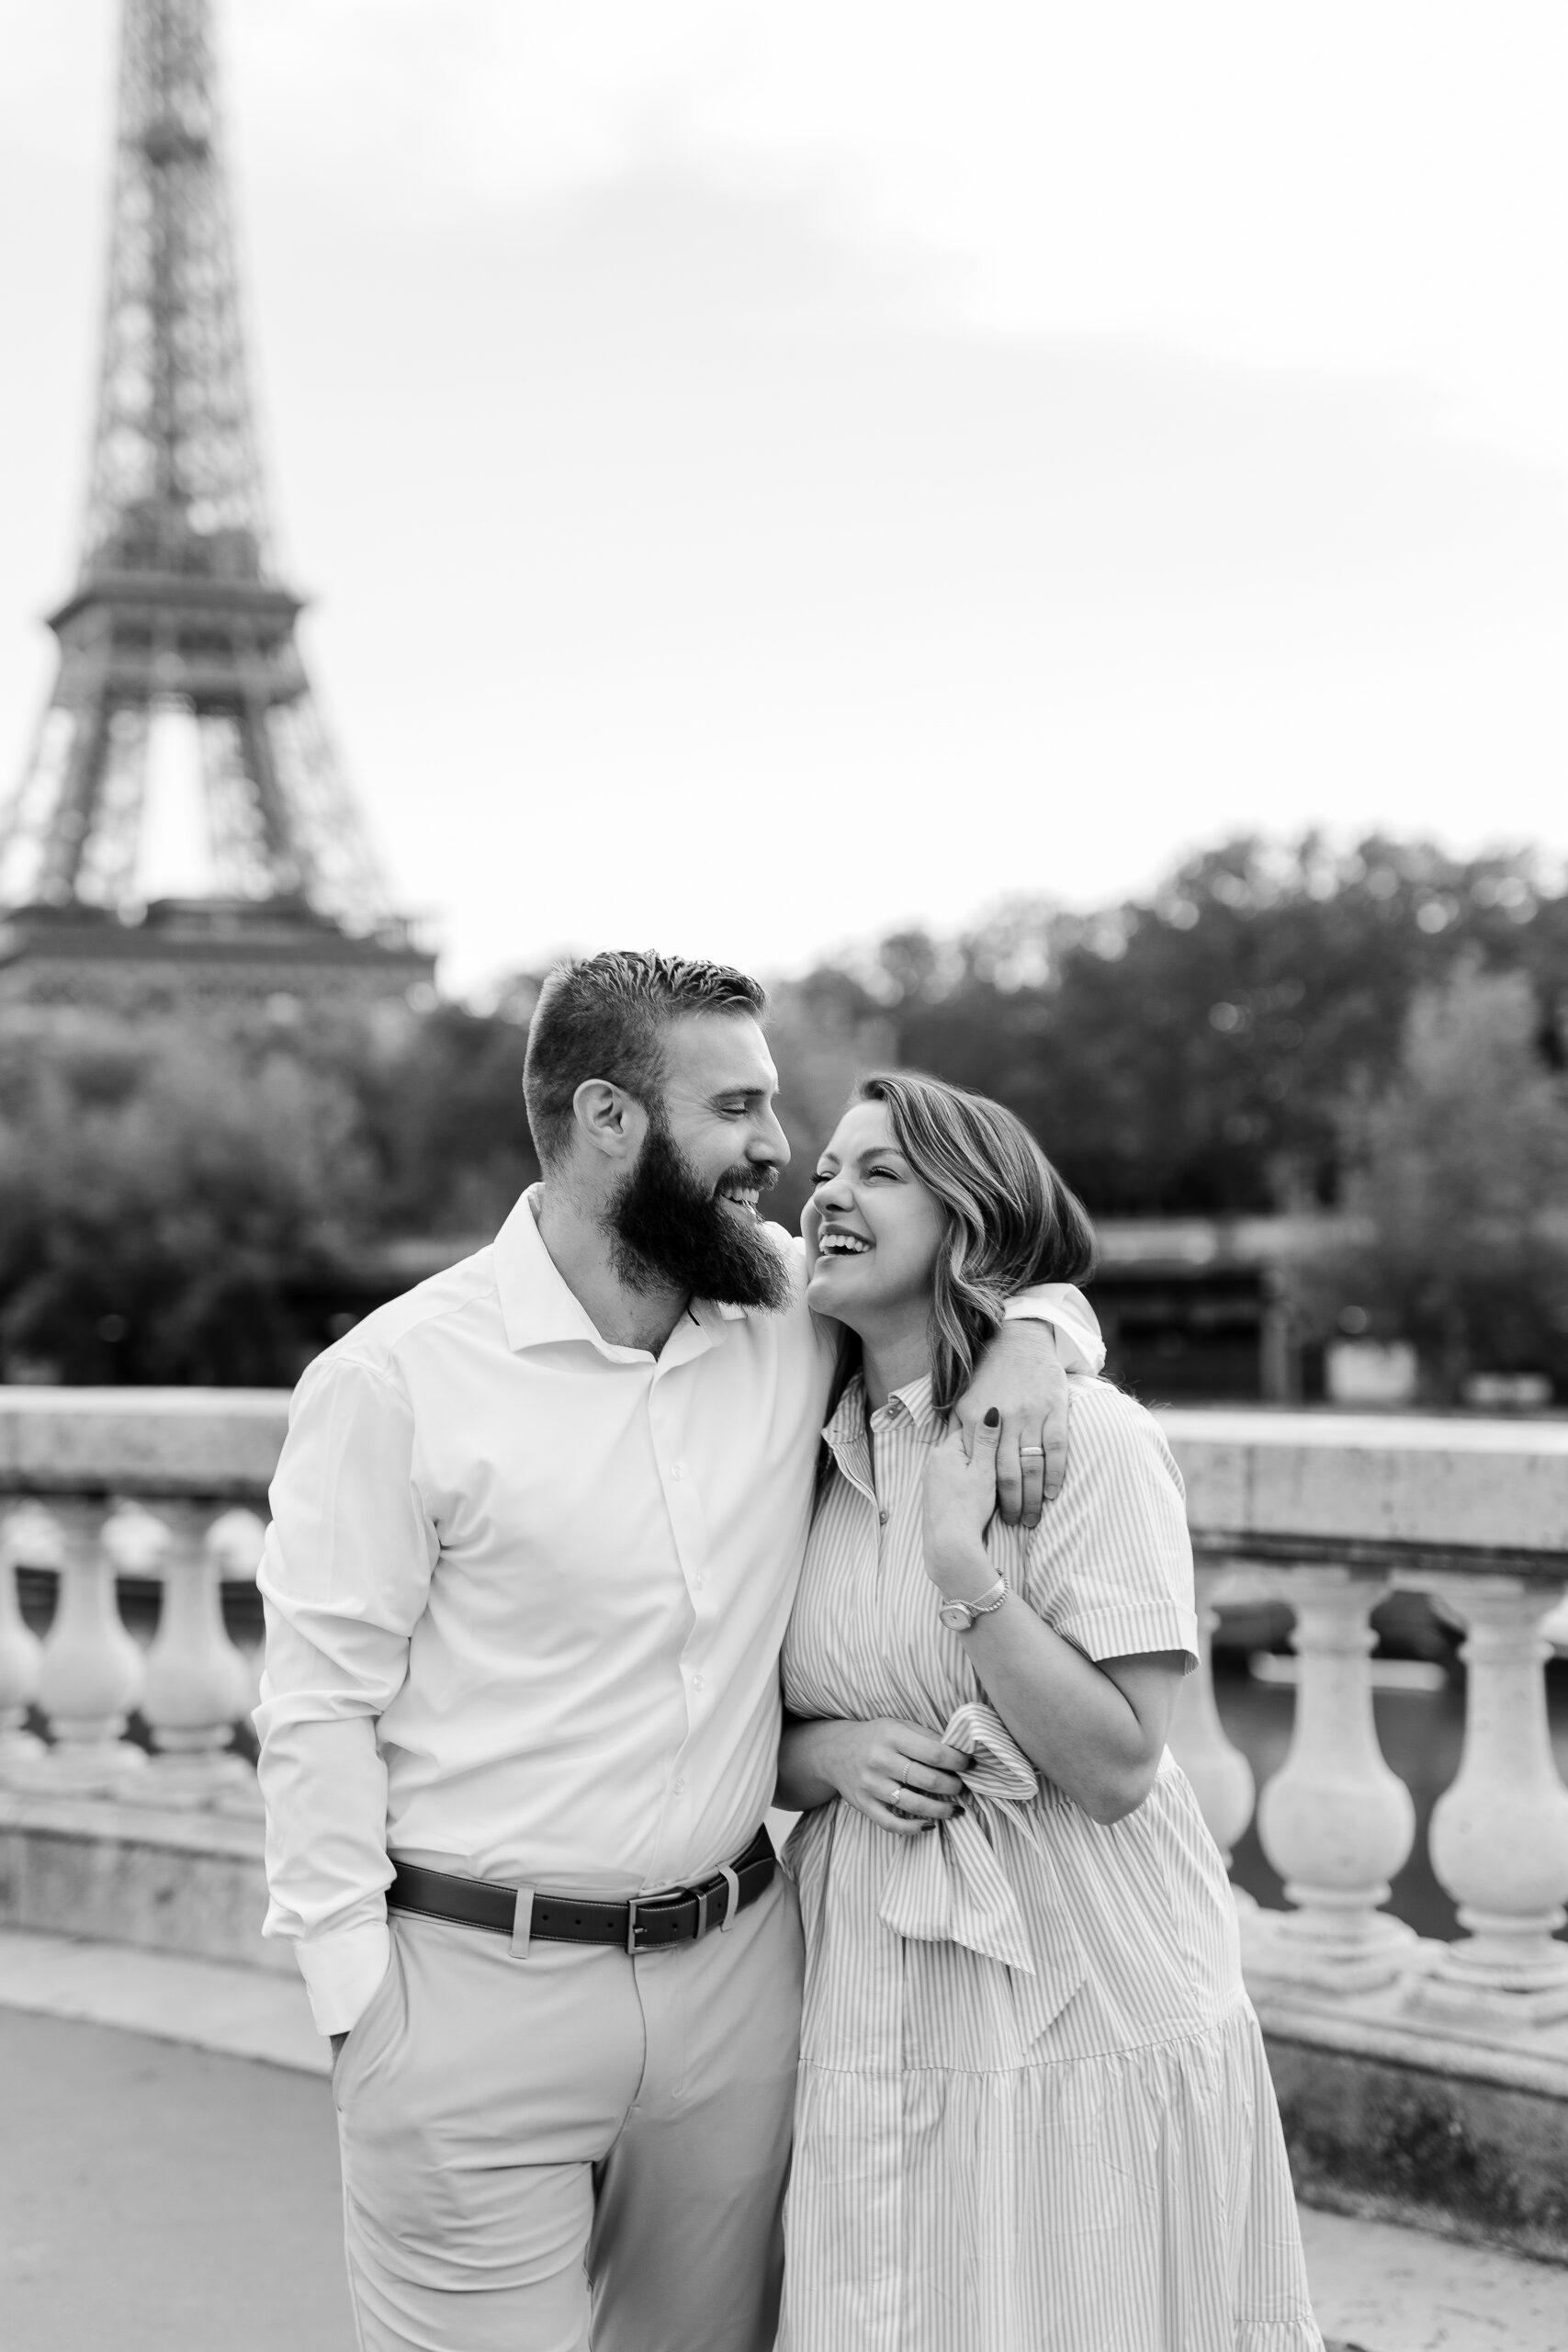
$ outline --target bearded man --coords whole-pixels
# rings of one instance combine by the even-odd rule
[[[493,1245],[374,1313],[310,1366],[294,1397],[262,1571],[268,1646],[258,1723],[273,1935],[293,1939],[319,2030],[333,2038],[350,2282],[363,2352],[767,2352],[777,2310],[779,2211],[789,2147],[799,2009],[799,1919],[765,1832],[780,1730],[778,1653],[800,1566],[836,1350],[804,1304],[798,1247],[755,1213],[787,1158],[756,982],[714,964],[606,953],[554,972],[532,1020],[523,1083],[544,1181],[515,1205]],[[998,1338],[962,1411],[968,1424],[1000,1410],[1003,1503],[1038,1515],[1043,1445],[1065,1443],[1066,1387],[1051,1325],[1062,1325],[1065,1358],[1095,1364],[1077,1294],[1039,1291]]]

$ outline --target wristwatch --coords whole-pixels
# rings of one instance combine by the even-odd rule
[[[938,1614],[942,1623],[955,1632],[964,1633],[970,1631],[979,1617],[991,1614],[1000,1608],[1008,1595],[1009,1587],[999,1576],[995,1584],[975,1602],[959,1600],[943,1600],[939,1607]]]

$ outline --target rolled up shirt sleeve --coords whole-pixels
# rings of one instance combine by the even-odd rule
[[[1106,1351],[1096,1315],[1082,1293],[1072,1283],[1050,1283],[1032,1285],[1006,1301],[1005,1318],[1040,1320],[1050,1323],[1056,1332],[1059,1359],[1065,1371],[1097,1375],[1103,1370]]]
[[[330,1357],[310,1367],[298,1387],[270,1498],[272,1513],[259,1579],[266,1616],[265,1665],[254,1719],[260,1742],[259,1776],[266,1813],[267,1934],[293,1939],[319,2031],[344,2031],[355,2023],[384,1973],[389,1954],[384,1894],[391,1874],[387,1850],[387,1773],[378,1741],[378,1721],[405,1682],[411,1634],[424,1610],[438,1545],[413,1477],[413,1414],[395,1372],[356,1357]]]

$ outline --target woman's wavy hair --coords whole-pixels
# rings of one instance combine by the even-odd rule
[[[1083,1281],[1092,1272],[1096,1252],[1095,1232],[1086,1211],[1018,1117],[996,1102],[917,1071],[873,1073],[859,1083],[852,1100],[885,1104],[897,1146],[919,1180],[944,1210],[946,1231],[935,1269],[930,1329],[932,1400],[939,1411],[949,1412],[968,1386],[980,1353],[1000,1326],[1007,1298],[1034,1283]]]

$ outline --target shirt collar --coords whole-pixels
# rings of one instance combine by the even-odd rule
[[[870,1416],[870,1427],[876,1432],[908,1420],[917,1437],[925,1441],[934,1434],[939,1418],[931,1400],[931,1376],[923,1375],[891,1393],[886,1404]],[[835,1453],[852,1447],[863,1438],[866,1426],[866,1396],[863,1374],[855,1373],[833,1415],[821,1434]]]
[[[535,1184],[519,1197],[497,1235],[493,1249],[497,1284],[508,1344],[514,1352],[531,1347],[581,1340],[619,1356],[632,1351],[611,1348],[558,1270],[539,1233],[536,1212],[543,1187]],[[747,1309],[727,1303],[693,1300],[689,1316],[716,1341],[720,1335],[715,1326],[745,1319]]]

